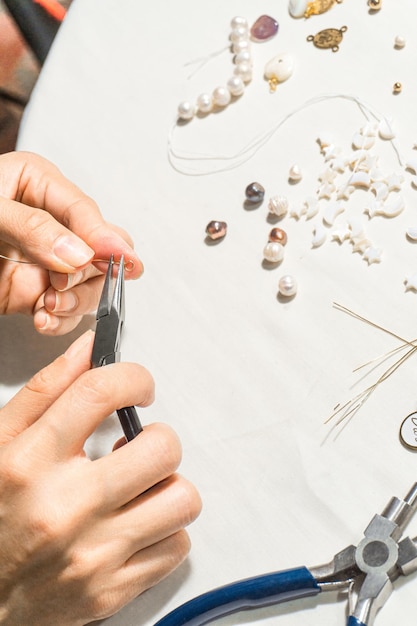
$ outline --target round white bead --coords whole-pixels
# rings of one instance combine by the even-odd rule
[[[244,28],[248,29],[248,22],[246,18],[241,16],[236,16],[232,18],[230,26],[233,29],[240,27],[244,27]]]
[[[284,196],[274,196],[269,199],[268,208],[271,213],[276,215],[280,217],[284,216],[288,212],[289,205],[288,199]]]
[[[223,107],[229,104],[231,100],[231,93],[227,87],[220,86],[220,87],[215,88],[212,95],[214,104]]]
[[[279,290],[282,296],[290,297],[295,295],[297,291],[297,284],[295,280],[292,276],[288,275],[283,275],[280,279],[278,284]]]
[[[234,60],[233,60],[236,65],[243,63],[247,63],[251,64],[252,62],[252,58],[249,49],[242,51],[235,55]]]
[[[247,39],[243,39],[233,43],[232,47],[232,51],[236,54],[240,53],[240,52],[249,50],[250,46],[249,42]]]
[[[227,87],[230,92],[232,96],[239,96],[243,94],[245,88],[243,80],[238,76],[232,76],[228,81],[227,83]]]
[[[199,111],[203,113],[207,113],[211,111],[213,107],[213,99],[211,95],[207,93],[203,93],[198,96],[197,101],[197,107]]]
[[[234,73],[235,75],[240,77],[244,82],[249,82],[252,80],[253,70],[252,72],[252,67],[249,63],[245,62],[236,65],[234,69]]]
[[[230,34],[230,40],[233,42],[237,42],[243,40],[248,40],[248,32],[246,28],[242,27],[233,28]]]
[[[188,120],[193,118],[195,110],[195,107],[188,101],[182,101],[178,106],[178,117],[184,120]]]
[[[270,262],[276,263],[281,261],[284,257],[284,247],[278,242],[268,242],[264,248],[263,255],[266,260]]]

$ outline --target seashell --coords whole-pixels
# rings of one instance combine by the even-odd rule
[[[395,38],[394,43],[394,47],[397,49],[401,49],[405,47],[406,43],[405,37],[398,35]]]
[[[363,257],[368,263],[369,266],[373,263],[379,263],[381,260],[382,253],[382,249],[381,248],[377,248],[371,245],[364,252]]]
[[[408,238],[414,241],[417,241],[417,226],[413,227],[410,227],[406,230],[406,234]]]
[[[338,228],[333,230],[331,234],[332,238],[332,240],[337,241],[341,244],[345,241],[345,240],[350,239],[350,230],[349,226],[346,224]]]
[[[374,145],[375,141],[375,137],[371,135],[363,135],[360,133],[356,133],[353,138],[352,143],[355,148],[358,149],[368,150],[369,149]]]
[[[317,141],[321,149],[322,149],[331,145],[332,145],[333,142],[329,135],[326,134],[328,133],[321,133],[319,137],[318,136]]]
[[[376,137],[378,131],[378,127],[377,123],[369,122],[363,126],[360,130],[360,134],[364,136],[369,136]]]
[[[379,124],[378,130],[380,138],[387,140],[391,140],[395,138],[395,133],[393,129],[392,122],[392,120],[386,118],[382,118]]]
[[[377,215],[383,215],[384,213],[384,205],[382,200],[375,199],[371,199],[369,207],[368,205],[364,210],[369,216],[371,218],[375,217]]]
[[[386,184],[387,184],[390,191],[400,191],[401,189],[402,183],[404,182],[404,178],[402,174],[398,174],[394,173],[392,174],[386,178]]]
[[[268,208],[271,213],[279,217],[283,217],[287,213],[289,205],[288,199],[284,196],[277,195],[270,198],[268,204]]]
[[[404,282],[405,284],[405,289],[406,291],[410,290],[417,291],[417,274],[413,274],[411,275],[407,275]]]
[[[301,216],[305,214],[306,212],[306,204],[302,204],[297,207],[292,207],[290,211],[290,216],[297,220],[299,220]]]
[[[293,18],[298,18],[303,17],[306,11],[308,3],[309,0],[289,0],[288,9],[288,10],[290,14]]]
[[[298,165],[294,165],[290,168],[288,177],[290,181],[295,182],[299,182],[302,178],[302,174],[300,169]]]
[[[265,66],[264,75],[266,79],[276,82],[280,83],[286,81],[293,74],[294,64],[293,57],[288,54],[281,54],[272,58]]]
[[[364,171],[358,171],[353,173],[348,182],[348,184],[356,188],[369,188],[371,183],[371,178],[369,173]]]
[[[357,252],[361,254],[362,254],[371,247],[372,243],[369,239],[363,238],[365,239],[359,239],[354,241],[353,243],[352,252]]]
[[[318,191],[318,198],[320,199],[327,198],[325,199],[330,199],[332,195],[336,188],[334,184],[330,184],[326,183],[326,184],[320,186],[319,190]]]
[[[327,225],[332,226],[337,216],[344,211],[344,209],[341,204],[341,202],[329,202],[323,212],[323,220]]]
[[[327,234],[325,229],[323,225],[322,224],[317,224],[314,228],[313,230],[313,234],[312,245],[314,248],[319,247],[323,244],[326,238]]]

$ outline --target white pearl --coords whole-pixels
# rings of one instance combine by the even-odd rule
[[[232,46],[232,51],[236,54],[237,54],[243,51],[249,50],[250,46],[249,41],[244,39],[234,42]]]
[[[283,296],[290,297],[295,295],[297,291],[297,285],[296,281],[292,276],[288,275],[284,275],[284,276],[280,278],[278,285],[279,291]]]
[[[270,262],[276,263],[280,261],[284,258],[284,249],[283,245],[278,242],[268,242],[264,248],[263,255],[266,260]]]
[[[398,48],[402,48],[406,45],[406,41],[404,37],[398,35],[398,36],[395,37],[395,47]]]
[[[233,76],[228,80],[227,85],[227,87],[230,92],[232,96],[239,96],[243,94],[245,87],[242,79],[238,76]]]
[[[268,208],[270,213],[274,214],[280,217],[285,216],[287,212],[289,207],[289,203],[288,199],[284,196],[274,196],[269,199]]]
[[[292,17],[297,18],[303,17],[304,14],[307,8],[308,0],[289,0],[289,4],[288,8],[289,12]]]
[[[244,27],[244,28],[248,29],[248,22],[246,18],[241,16],[236,16],[232,18],[230,26],[233,29],[240,27]]]
[[[188,101],[182,101],[178,106],[178,117],[184,120],[188,120],[193,118],[195,110],[194,109],[194,105],[193,105]]]
[[[225,106],[229,104],[231,100],[231,94],[228,88],[220,86],[213,90],[213,96],[212,94],[214,104],[218,106]]]
[[[302,174],[300,169],[298,165],[296,164],[290,168],[289,172],[289,176],[288,176],[291,181],[297,182],[301,180],[302,178]]]
[[[245,82],[249,82],[252,80],[253,72],[252,67],[250,64],[245,62],[246,63],[240,63],[236,65],[234,70],[234,74],[239,77]]]
[[[243,63],[252,63],[252,58],[249,49],[239,52],[234,58],[234,63],[237,65]]]
[[[243,40],[248,40],[248,32],[246,28],[242,27],[233,28],[230,34],[230,40],[233,42],[237,42]]]
[[[198,96],[197,101],[197,107],[199,111],[203,113],[207,113],[211,111],[213,107],[213,100],[211,95],[207,93],[203,93]]]

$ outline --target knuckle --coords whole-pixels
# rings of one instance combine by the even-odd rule
[[[161,472],[167,476],[173,473],[178,467],[181,461],[182,455],[182,449],[180,441],[174,430],[165,424],[154,424],[152,427],[152,438],[151,442],[153,458],[158,460],[161,466]]]
[[[171,569],[174,569],[180,565],[185,559],[189,553],[191,548],[191,542],[188,534],[185,530],[181,530],[176,533],[170,537],[171,541],[171,549],[169,554],[171,565]]]
[[[48,235],[52,219],[47,212],[36,209],[29,212],[25,217],[25,232],[30,242],[34,245],[40,244],[39,243],[49,239]]]
[[[186,526],[192,523],[197,518],[201,511],[202,507],[202,502],[198,491],[192,483],[180,476],[178,477],[177,490],[177,505],[181,515],[183,525]]]

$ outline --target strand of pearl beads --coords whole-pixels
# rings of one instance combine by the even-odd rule
[[[234,55],[233,60],[234,68],[233,75],[230,77],[225,86],[219,86],[215,88],[211,94],[207,92],[201,93],[197,98],[195,104],[188,101],[182,101],[178,107],[178,118],[184,120],[190,120],[198,113],[206,114],[211,112],[215,108],[222,108],[227,106],[231,101],[233,97],[239,97],[244,93],[245,85],[251,81],[252,77],[252,61],[250,49],[250,39],[249,26],[246,18],[239,16],[235,16],[231,21],[231,32],[229,38],[231,42],[231,51]]]

